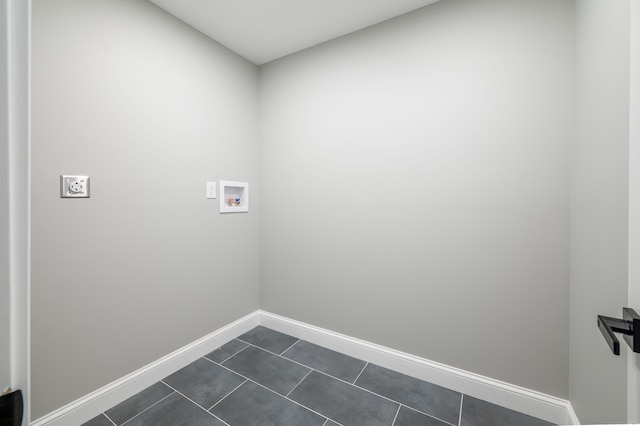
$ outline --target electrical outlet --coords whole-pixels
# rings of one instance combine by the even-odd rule
[[[90,198],[90,180],[89,176],[82,176],[60,175],[61,181],[60,179],[61,198]]]

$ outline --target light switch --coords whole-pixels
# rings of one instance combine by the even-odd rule
[[[206,182],[206,198],[210,199],[214,199],[217,198],[216,187],[216,182]]]

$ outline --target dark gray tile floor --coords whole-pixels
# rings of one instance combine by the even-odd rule
[[[547,422],[362,361],[264,327],[257,327],[96,417],[82,426],[187,426],[214,425],[249,426],[253,425],[296,426],[377,426],[550,426]]]

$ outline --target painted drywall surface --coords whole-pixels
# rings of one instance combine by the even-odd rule
[[[568,397],[569,151],[571,133],[572,1],[449,0],[260,67],[260,93],[262,200],[261,218],[261,305],[263,309],[474,372],[561,397]]]
[[[629,127],[629,156],[629,255],[629,295],[628,306],[640,310],[640,120],[636,119],[640,116],[640,0],[630,0],[630,41],[629,50],[630,54]],[[640,423],[640,354],[633,354],[627,349],[628,356],[627,423]]]
[[[257,68],[144,0],[35,0],[33,8],[33,72],[32,321],[33,416],[34,420],[127,374],[215,330],[258,308],[258,236],[259,184],[257,177],[256,116]],[[249,181],[252,195],[250,213],[220,215],[218,200],[205,199],[205,182],[222,180]],[[91,176],[91,199],[60,199],[59,195],[60,174],[86,174]]]
[[[629,120],[629,1],[584,0],[575,4],[574,142],[572,148],[571,280],[570,396],[574,409],[583,424],[626,422],[626,350],[620,358],[613,356],[596,326],[596,316],[600,314],[619,317],[627,299],[627,283]]]

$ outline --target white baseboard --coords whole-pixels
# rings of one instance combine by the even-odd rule
[[[266,312],[260,310],[260,324],[264,326],[325,347],[437,385],[554,423],[562,425],[570,425],[579,424],[569,401],[469,372],[351,337],[287,318]]]
[[[32,422],[32,426],[59,426],[80,425],[123,401],[212,351],[231,340],[259,325],[259,311],[256,311],[189,344],[160,359],[89,394],[59,409]]]
[[[568,401],[568,417],[570,420],[568,424],[573,425],[579,425],[581,424],[577,415],[574,410],[572,405]]]
[[[32,426],[57,426],[80,425],[139,392],[258,325],[264,326],[360,359],[499,405],[557,424],[566,425],[579,425],[578,420],[569,401],[479,375],[334,332],[294,320],[259,310],[240,319],[148,365],[33,422]]]

